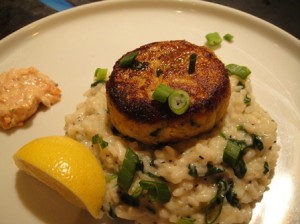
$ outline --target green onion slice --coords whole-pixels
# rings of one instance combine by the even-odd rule
[[[198,176],[198,174],[197,167],[195,165],[189,164],[188,167],[188,171],[189,169],[188,173],[189,175],[195,178],[199,177]]]
[[[147,194],[148,198],[152,201],[158,201],[164,203],[169,202],[171,197],[171,193],[166,182],[155,181],[141,180],[139,183],[141,187],[145,190],[147,190]]]
[[[169,86],[164,84],[160,84],[154,91],[152,95],[152,97],[153,99],[158,101],[162,103],[165,103],[167,100],[169,96],[173,91],[174,93],[174,89],[173,89]]]
[[[249,75],[251,74],[251,70],[245,66],[241,66],[236,64],[229,64],[224,67],[229,71],[230,74],[235,75],[239,77],[244,80],[246,80]]]
[[[189,96],[187,92],[183,90],[176,90],[172,92],[168,98],[168,104],[170,108],[172,111],[173,112],[178,115],[184,114],[188,109],[190,104],[190,101]]]
[[[222,39],[219,33],[217,32],[212,32],[214,33],[209,33],[205,36],[207,40],[207,45],[211,46],[215,46],[219,45],[222,41]]]
[[[232,181],[228,181],[230,182],[227,182],[227,187],[226,198],[228,203],[234,207],[241,208],[241,207],[238,197],[237,199],[237,194],[235,192],[233,188],[234,187],[234,183]]]
[[[108,146],[108,142],[104,141],[102,137],[101,137],[97,134],[93,136],[92,139],[92,144],[98,144],[102,150],[103,149],[106,148]]]
[[[133,181],[136,171],[136,167],[139,161],[138,155],[130,148],[127,148],[125,155],[125,157],[120,170],[118,174],[118,178],[117,181],[118,185],[123,191],[128,192],[129,189]]]
[[[245,163],[242,157],[244,153],[244,151],[248,146],[245,141],[241,140],[229,139],[224,150],[223,157],[223,162],[225,163],[233,169],[235,175],[239,178],[243,178],[247,172],[247,168]]]
[[[96,81],[102,81],[104,82],[106,78],[107,75],[107,71],[109,71],[105,68],[97,68],[95,71],[94,77]]]
[[[133,192],[131,196],[135,197],[136,198],[140,197],[143,192],[144,189],[140,186],[136,187],[136,188]]]
[[[243,178],[245,175],[247,171],[247,169],[245,161],[243,159],[239,159],[236,164],[235,167],[233,167],[234,174],[239,178]]]
[[[226,198],[228,203],[233,206],[239,208],[241,208],[239,200],[237,197],[237,195],[234,191],[233,186],[234,188],[234,185],[232,181],[226,181],[225,179],[221,179],[216,183],[217,187],[217,192],[214,198],[212,198],[205,209],[205,223],[208,224],[212,224],[216,222],[221,212],[223,205],[225,197]]]
[[[131,52],[127,54],[122,58],[121,59],[119,62],[119,66],[123,68],[126,68],[131,67],[135,59],[138,54],[138,52],[134,51],[135,52]]]
[[[193,52],[190,56],[189,61],[189,66],[188,73],[191,74],[195,72],[195,70],[197,55],[194,53]]]
[[[107,69],[105,68],[97,68],[95,71],[94,77],[95,81],[95,82],[91,84],[91,87],[94,87],[100,83],[105,83],[106,78],[107,74]]]
[[[255,134],[251,134],[252,141],[252,145],[251,145],[252,147],[261,151],[264,147],[264,145],[261,139],[261,137]]]
[[[217,174],[222,173],[224,172],[224,168],[222,167],[218,167],[212,166],[214,165],[210,162],[208,162],[207,165],[207,173],[206,171],[205,176],[209,176]]]
[[[210,202],[206,208],[205,213],[205,223],[207,224],[211,224],[215,223],[215,222],[219,216],[222,210],[224,200],[219,197],[216,197],[211,201]]]
[[[232,34],[228,33],[224,35],[223,38],[225,40],[229,42],[232,42],[234,37]]]
[[[228,165],[233,168],[235,167],[237,163],[240,158],[242,149],[237,143],[231,140],[228,140],[223,154],[223,162],[224,162]]]
[[[251,98],[246,95],[243,101],[245,102],[243,103],[247,106],[250,106],[251,104]]]
[[[205,223],[208,224],[213,224],[218,218],[221,213],[224,201],[225,196],[227,192],[227,184],[225,181],[221,180],[220,179],[217,183],[218,190],[217,191],[216,195],[209,203],[206,207],[205,210]]]
[[[248,147],[252,147],[255,149],[261,150],[260,151],[264,149],[264,145],[262,141],[261,136],[255,135],[257,134],[250,133],[247,131],[243,125],[238,125],[237,128],[237,130],[242,131],[251,137],[252,141],[252,144],[247,146]]]
[[[95,82],[91,84],[91,87],[94,87],[100,83],[105,83],[106,78],[107,74],[107,71],[109,71],[105,68],[98,68],[95,70],[94,77]]]

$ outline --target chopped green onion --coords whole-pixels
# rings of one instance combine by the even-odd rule
[[[237,197],[237,194],[234,192],[233,187],[234,186],[232,181],[227,182],[223,179],[219,179],[217,183],[217,192],[214,198],[210,201],[205,209],[205,223],[208,224],[213,224],[218,218],[221,212],[223,205],[224,199],[226,198],[229,204],[235,207],[240,208],[240,203]]]
[[[235,207],[239,208],[241,207],[240,204],[238,197],[237,199],[237,194],[235,193],[233,189],[234,185],[235,184],[231,181],[229,182],[227,182],[227,189],[226,198],[229,203],[230,204]]]
[[[269,165],[267,161],[265,161],[263,166],[264,170],[263,173],[266,174],[269,172]]]
[[[251,98],[250,98],[246,95],[243,101],[245,102],[243,103],[247,106],[250,106],[251,104]]]
[[[223,162],[225,163],[232,168],[235,174],[238,178],[243,178],[246,173],[247,170],[246,165],[243,159],[242,160],[243,150],[248,147],[245,142],[245,141],[236,140],[232,139],[229,139],[227,142],[223,155]]]
[[[190,56],[189,60],[189,64],[188,73],[191,74],[195,72],[195,70],[197,55],[194,53],[193,52]]]
[[[178,224],[194,224],[195,221],[196,220],[189,217],[182,217],[175,223]]]
[[[245,132],[246,134],[250,136],[252,140],[251,144],[247,145],[245,141],[241,140],[229,139],[225,148],[223,155],[223,161],[233,169],[235,175],[239,178],[243,178],[246,174],[247,170],[246,164],[242,157],[245,153],[245,150],[251,148],[251,147],[255,149],[262,150],[264,147],[261,137],[254,134],[248,132],[243,125],[237,125],[237,130]]]
[[[215,46],[219,45],[222,41],[222,39],[219,33],[217,32],[212,32],[214,33],[209,33],[205,36],[207,40],[207,45],[211,46]]]
[[[165,103],[167,100],[169,96],[173,91],[174,93],[174,89],[173,89],[169,86],[161,83],[158,87],[157,86],[152,95],[152,97],[153,99],[158,101],[162,103]]]
[[[135,59],[138,54],[138,52],[135,51],[131,52],[122,57],[121,60],[119,62],[119,66],[123,68],[126,68],[131,67]]]
[[[209,203],[206,207],[205,210],[205,223],[208,224],[213,224],[218,218],[222,210],[223,204],[227,189],[227,183],[223,180],[222,179],[218,181],[217,184],[218,189],[216,195]]]
[[[235,167],[237,163],[240,158],[242,149],[237,143],[231,140],[228,140],[223,154],[223,161],[228,165],[233,168]]]
[[[244,125],[240,124],[238,126],[237,124],[237,129],[238,131],[242,131],[248,134],[247,130],[245,129]]]
[[[247,77],[251,74],[251,70],[245,66],[241,66],[236,64],[229,64],[224,67],[229,71],[230,74],[235,75],[239,77],[244,80],[248,78]]]
[[[233,142],[241,148],[241,151],[243,151],[248,147],[250,146],[248,145],[247,144],[245,140],[238,140],[230,138],[230,142],[231,140]]]
[[[154,181],[142,180],[139,183],[140,185],[143,189],[148,191],[147,194],[148,198],[152,201],[158,201],[164,203],[169,202],[171,197],[171,193],[168,187],[167,183],[158,181]]]
[[[172,92],[168,98],[168,104],[170,108],[172,111],[173,112],[178,115],[184,114],[188,109],[190,104],[190,101],[188,93],[183,90],[176,90]]]
[[[120,170],[118,174],[118,178],[117,181],[118,185],[124,192],[128,192],[129,189],[132,183],[136,172],[136,168],[139,161],[138,155],[130,148],[127,148],[125,155],[125,157]]]
[[[209,162],[207,164],[207,173],[206,171],[205,176],[209,176],[217,174],[224,172],[224,169],[222,168],[220,168],[213,166],[213,164]]]
[[[211,224],[215,223],[215,222],[218,218],[219,217],[222,210],[224,199],[220,197],[216,197],[212,199],[208,205],[205,210],[205,223],[207,224]]]
[[[103,83],[103,81],[98,81],[100,80],[93,82],[91,85],[91,87],[95,87],[96,86],[100,83]]]
[[[168,99],[168,103],[169,107],[175,114],[180,115],[186,112],[186,111],[189,107],[190,102],[188,93],[183,90],[176,90],[166,85],[161,83],[154,91],[152,95],[152,98],[162,103],[165,103]],[[157,132],[153,132],[149,134],[152,136],[156,134],[157,134]]]
[[[105,68],[97,68],[95,71],[94,77],[96,81],[105,81],[107,75],[107,71],[109,71]]]
[[[265,147],[264,146],[260,136],[253,134],[251,134],[252,141],[252,145],[250,145],[256,149],[261,150]]]
[[[93,136],[92,139],[92,144],[98,144],[102,150],[103,149],[106,148],[108,146],[108,142],[104,141],[102,137],[101,137],[97,134]]]
[[[232,42],[234,37],[232,34],[228,33],[224,35],[223,38],[224,39],[229,42]]]
[[[142,194],[144,189],[140,186],[137,186],[139,187],[135,187],[137,188],[133,191],[132,196],[136,198],[139,198],[137,197],[141,196],[141,194]]]
[[[91,87],[94,87],[100,83],[105,83],[106,78],[107,74],[107,69],[105,68],[98,68],[95,70],[94,77],[95,82],[91,84]]]
[[[238,125],[237,128],[237,130],[245,132],[248,136],[249,134],[252,140],[252,144],[247,146],[248,147],[252,147],[256,149],[261,150],[264,148],[264,145],[261,139],[261,137],[255,134],[249,133],[245,128],[243,125]]]
[[[140,186],[133,191],[132,195],[128,194],[128,191],[131,186],[137,170],[140,170],[139,166],[143,165],[141,160],[139,160],[138,156],[131,148],[127,148],[122,166],[118,174],[117,183],[121,190],[119,193],[120,194],[120,198],[123,202],[132,206],[139,206],[139,197],[146,189],[148,198],[152,201],[158,201],[164,203],[168,202],[171,197],[171,193],[166,182],[162,181],[155,181],[141,180],[139,183]]]
[[[220,134],[219,134],[223,139],[227,140],[228,139],[225,133],[224,132],[220,132]]]
[[[240,158],[241,159],[237,160],[237,162],[235,166],[233,168],[234,174],[239,178],[243,178],[245,175],[247,171],[247,168],[244,160]]]
[[[189,175],[196,178],[198,177],[198,174],[197,167],[194,165],[189,164],[188,167],[189,171],[188,172]]]
[[[212,163],[208,162],[207,165],[207,172],[203,175],[199,175],[198,172],[197,167],[195,165],[189,164],[188,167],[188,171],[189,169],[188,173],[189,175],[195,178],[203,176],[205,176],[205,177],[217,174],[224,172],[224,170],[221,166],[220,168],[214,167]]]

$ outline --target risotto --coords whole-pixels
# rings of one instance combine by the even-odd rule
[[[66,134],[89,147],[98,159],[100,160],[107,177],[107,189],[102,211],[112,217],[131,220],[137,223],[248,223],[251,218],[253,207],[261,198],[272,178],[278,155],[279,147],[276,143],[276,132],[277,126],[268,113],[258,105],[252,93],[250,79],[242,80],[235,76],[230,76],[231,89],[232,93],[227,113],[222,121],[212,130],[206,134],[173,144],[149,146],[140,143],[132,139],[122,137],[110,123],[106,102],[105,85],[101,83],[85,92],[86,100],[78,105],[74,113],[66,116],[66,123],[65,128]],[[137,169],[132,183],[126,195],[121,191],[116,178],[121,168],[129,149],[138,159]],[[156,190],[156,196],[160,194],[166,194],[166,189],[162,190],[156,184],[154,190],[150,188],[141,188],[141,179],[150,183],[164,183],[167,188],[169,196],[167,200],[160,200],[150,193]],[[238,164],[233,166],[228,162],[224,161],[225,154],[231,147],[243,149]],[[105,147],[92,143],[93,136],[98,136],[106,143]]]

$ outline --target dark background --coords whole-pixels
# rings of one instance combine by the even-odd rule
[[[208,1],[238,9],[258,17],[271,23],[279,27],[299,39],[300,39],[300,0],[206,0]],[[57,12],[37,0],[0,0],[0,39],[6,36],[24,26],[34,21],[55,13]],[[69,2],[76,6],[98,1],[96,0],[69,0]]]

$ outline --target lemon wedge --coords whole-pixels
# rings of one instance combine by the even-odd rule
[[[78,207],[85,209],[95,218],[99,218],[101,208],[103,203],[105,192],[105,178],[103,170],[99,162],[89,149],[82,144],[66,136],[51,136],[37,139],[30,142],[25,145],[17,151],[13,158],[16,164],[19,168],[55,190],[71,203]]]

